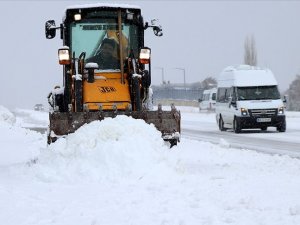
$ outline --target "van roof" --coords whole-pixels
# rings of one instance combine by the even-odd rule
[[[217,88],[213,88],[211,89],[207,89],[203,91],[203,94],[212,93],[216,93],[217,92]]]
[[[218,79],[218,86],[221,87],[225,87],[236,86],[240,87],[251,86],[258,86],[277,85],[277,82],[271,70],[266,68],[262,68],[246,65],[241,65],[237,66],[230,66],[225,68],[221,73]]]

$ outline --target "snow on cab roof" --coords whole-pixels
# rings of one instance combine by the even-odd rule
[[[62,21],[65,21],[67,10],[72,9],[82,9],[103,7],[106,8],[116,8],[133,9],[141,9],[141,7],[136,5],[123,4],[115,3],[95,3],[93,4],[88,4],[74,5],[68,6],[65,10],[63,17],[62,16]]]
[[[71,9],[77,9],[82,8],[80,9],[87,8],[95,8],[100,7],[117,8],[123,8],[128,9],[126,8],[133,9],[141,9],[141,7],[136,5],[125,4],[113,3],[95,3],[93,4],[88,4],[76,5],[68,6],[66,9],[66,10]]]

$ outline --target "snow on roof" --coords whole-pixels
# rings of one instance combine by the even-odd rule
[[[92,4],[88,4],[74,5],[68,6],[65,10],[65,12],[62,18],[62,21],[65,21],[66,15],[67,10],[72,9],[82,9],[103,7],[106,8],[115,8],[132,9],[141,9],[141,7],[136,5],[125,4],[115,3],[96,3]]]
[[[205,90],[204,89],[203,94],[207,93],[205,94],[210,93],[216,93],[217,92],[217,88],[213,88]]]
[[[103,7],[114,8],[137,9],[141,9],[141,7],[136,5],[125,4],[113,3],[96,3],[92,4],[88,4],[76,5],[68,6],[66,9],[66,10],[71,9],[77,9],[82,8],[80,9],[87,8],[92,8]]]
[[[218,79],[218,86],[221,87],[237,86],[241,87],[250,86],[259,86],[276,85],[278,84],[271,70],[270,69],[257,67],[246,65],[240,65],[238,66],[230,66],[225,68],[221,73]]]

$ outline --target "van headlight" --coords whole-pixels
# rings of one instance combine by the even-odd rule
[[[241,108],[241,115],[244,116],[248,116],[248,110],[245,108]]]
[[[284,113],[284,107],[280,107],[279,109],[278,107],[278,115],[283,115]]]

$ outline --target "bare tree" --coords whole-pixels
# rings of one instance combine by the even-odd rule
[[[210,89],[217,86],[217,82],[215,78],[211,77],[208,77],[204,79],[201,83],[201,87],[204,89]]]
[[[258,65],[257,64],[257,54],[255,40],[253,34],[251,37],[247,36],[245,40],[244,46],[245,50],[244,55],[244,64],[254,66]]]
[[[289,95],[288,96],[287,109],[290,110],[296,111],[300,111],[300,75],[296,75],[296,77],[294,81],[290,84],[289,88],[285,94]]]

